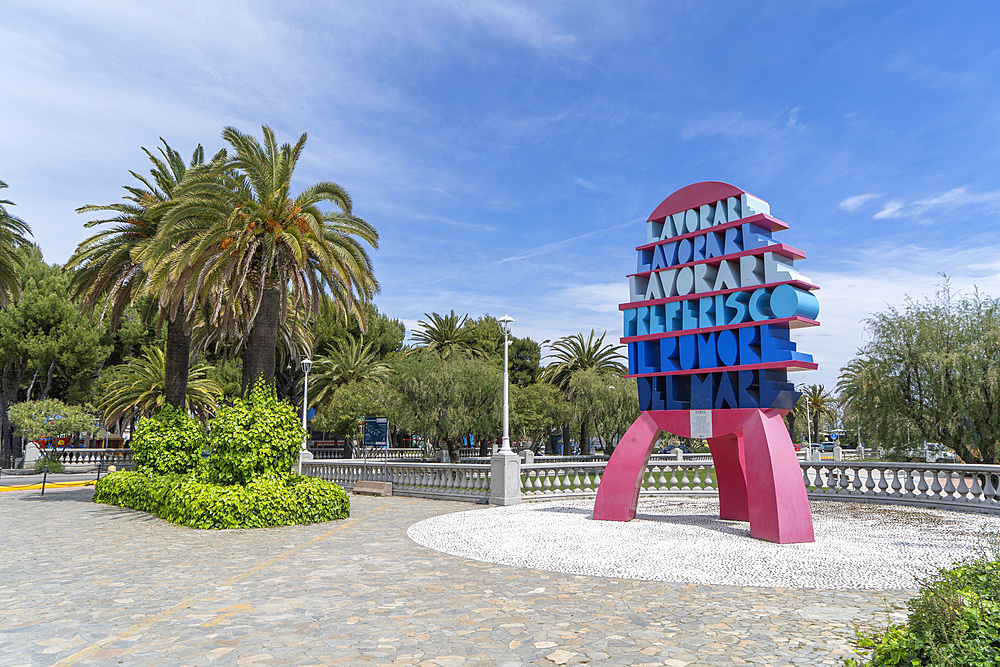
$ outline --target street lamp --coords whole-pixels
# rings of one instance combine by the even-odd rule
[[[313,364],[313,362],[307,357],[301,360],[301,367],[304,373],[304,390],[303,397],[302,420],[302,426],[305,433],[303,438],[302,447],[303,451],[308,450],[306,446],[308,435],[307,429],[308,381],[309,373]]]
[[[500,325],[504,335],[503,386],[503,429],[501,447],[498,453],[513,453],[510,447],[509,426],[509,382],[508,349],[510,344],[509,337],[510,331],[509,324],[515,320],[507,314],[497,319]]]

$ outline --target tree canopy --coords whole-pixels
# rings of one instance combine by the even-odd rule
[[[995,464],[1000,462],[1000,301],[975,291],[964,296],[954,293],[949,282],[945,281],[934,297],[919,301],[909,298],[902,309],[890,308],[865,320],[868,342],[853,361],[844,368],[838,386],[851,411],[863,415],[878,439],[896,450],[906,450],[917,440],[941,443],[956,452],[964,462]]]

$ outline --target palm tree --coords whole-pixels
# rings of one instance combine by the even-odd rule
[[[16,249],[29,244],[25,237],[32,235],[29,226],[18,218],[10,214],[5,207],[14,205],[10,200],[0,199],[0,306],[5,306],[18,297],[20,292],[20,272],[23,267],[23,260],[16,254]],[[0,180],[0,190],[8,187],[6,183]]]
[[[556,361],[545,368],[543,378],[561,389],[568,401],[572,402],[574,397],[571,382],[573,375],[580,371],[593,369],[610,373],[620,377],[626,374],[627,369],[621,360],[625,358],[619,351],[620,348],[604,341],[606,333],[598,338],[593,328],[586,340],[582,334],[562,338],[554,342],[551,347]],[[589,416],[581,413],[581,454],[590,455],[589,429],[590,423]],[[564,425],[563,432],[564,452],[569,440],[569,427]]]
[[[126,416],[149,416],[166,402],[166,382],[168,378],[164,351],[157,347],[143,346],[143,357],[120,366],[120,372],[105,385],[105,397],[99,406],[105,422],[110,424]],[[217,400],[222,394],[222,390],[214,381],[207,378],[206,374],[210,367],[205,364],[194,364],[188,370],[185,400],[180,407],[192,413],[203,422],[217,411]]]
[[[819,442],[819,428],[821,418],[831,416],[835,413],[835,400],[832,394],[826,391],[824,385],[800,385],[799,389],[807,400],[806,408],[812,423],[812,427],[813,443]]]
[[[337,388],[343,385],[369,380],[381,381],[388,375],[389,366],[379,358],[371,343],[365,343],[363,336],[359,339],[349,335],[345,338],[338,340],[327,355],[319,357],[316,361],[316,368],[314,372],[312,404],[320,404],[330,397]]]
[[[158,148],[159,156],[142,147],[153,166],[148,177],[130,171],[140,185],[124,187],[127,193],[122,202],[106,205],[88,205],[77,209],[78,213],[102,211],[115,213],[115,217],[87,222],[86,228],[107,224],[112,226],[81,242],[67,264],[67,268],[76,269],[70,284],[75,296],[80,298],[81,312],[94,312],[100,306],[100,319],[110,315],[110,327],[115,328],[124,310],[142,293],[150,293],[160,301],[161,316],[167,320],[165,401],[176,407],[182,407],[186,403],[188,370],[190,352],[189,313],[185,311],[183,298],[170,302],[174,285],[151,286],[148,267],[142,263],[142,253],[153,241],[162,228],[164,215],[185,182],[194,177],[204,166],[204,149],[199,145],[194,151],[189,164],[161,138],[162,147]]]
[[[469,325],[468,315],[459,316],[453,310],[447,315],[442,316],[437,313],[425,314],[426,320],[418,321],[419,330],[413,333],[413,340],[417,342],[419,347],[424,347],[438,352],[442,358],[448,359],[454,351],[465,351],[474,356],[485,356],[485,354],[476,344],[473,330]]]
[[[324,299],[332,299],[345,312],[363,316],[357,299],[368,299],[378,291],[370,259],[361,242],[377,248],[378,234],[370,224],[352,213],[352,202],[344,189],[332,182],[317,182],[293,197],[291,193],[291,178],[307,138],[304,133],[294,145],[278,145],[272,128],[263,126],[264,143],[229,126],[223,132],[223,137],[236,151],[223,170],[208,174],[185,190],[184,200],[170,210],[167,227],[150,257],[155,257],[158,274],[185,286],[188,300],[211,303],[211,323],[222,323],[228,331],[241,327],[246,340],[243,356],[242,386],[247,389],[258,377],[274,382],[278,333],[291,308],[298,308],[308,318]],[[322,210],[321,205],[333,205],[333,211]]]

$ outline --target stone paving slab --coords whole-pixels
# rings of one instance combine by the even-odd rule
[[[352,518],[338,522],[250,531],[201,531],[180,527],[138,512],[93,504],[92,489],[57,489],[43,497],[29,491],[0,493],[0,665],[190,664],[407,665],[631,664],[668,665],[833,665],[849,654],[854,622],[885,621],[889,605],[902,603],[909,595],[898,591],[823,591],[666,583],[571,575],[477,562],[423,548],[406,537],[407,527],[430,516],[473,508],[468,504],[396,497],[352,497]]]

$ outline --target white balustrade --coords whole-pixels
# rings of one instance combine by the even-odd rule
[[[391,481],[393,495],[412,496],[456,500],[476,501],[488,499],[490,484],[490,465],[480,465],[396,462],[383,463],[355,460],[324,460],[304,461],[302,465],[303,474],[331,481],[349,490],[359,481]]]
[[[799,461],[809,498],[882,503],[894,503],[1000,512],[1000,466],[976,465],[830,461]],[[489,498],[490,464],[452,464],[369,461],[366,466],[361,460],[320,460],[303,463],[303,473],[336,482],[349,489],[360,479],[393,482],[393,494],[483,502]],[[521,497],[526,500],[595,496],[607,462],[564,462],[534,463],[520,466]],[[718,491],[712,461],[678,461],[651,459],[647,465],[641,493],[659,495],[715,495]]]

